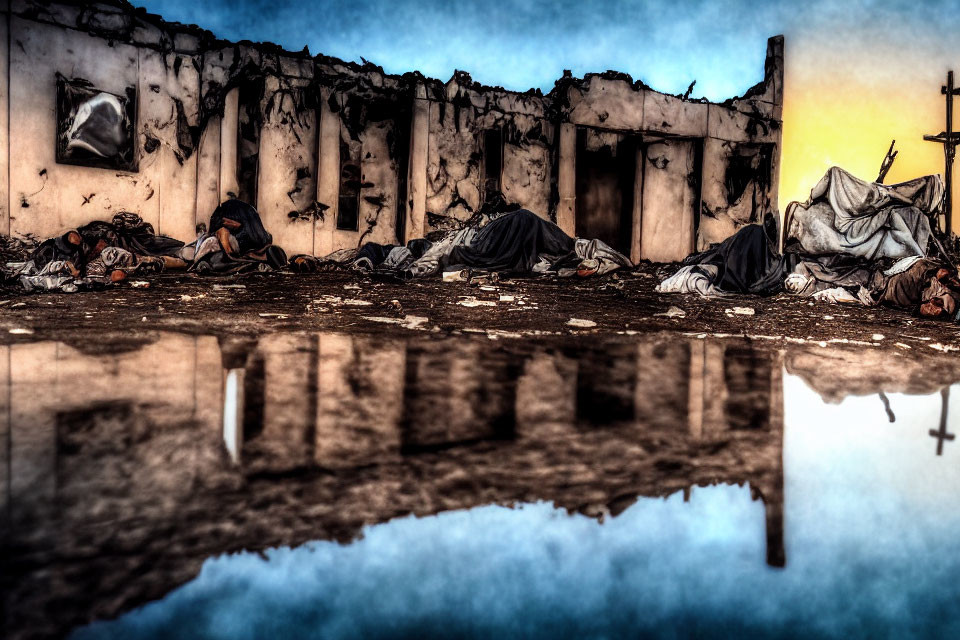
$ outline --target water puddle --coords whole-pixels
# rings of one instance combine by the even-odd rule
[[[875,350],[802,348],[779,352],[746,340],[654,338],[561,346],[480,338],[414,339],[295,333],[250,340],[165,334],[144,344],[94,346],[47,342],[0,347],[0,488],[4,637],[146,638],[565,637],[955,637],[960,633],[957,528],[960,524],[958,414],[949,401],[960,396],[960,364],[928,364]]]

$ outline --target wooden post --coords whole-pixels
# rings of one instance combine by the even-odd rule
[[[944,207],[946,239],[949,245],[952,232],[952,169],[955,152],[955,144],[952,140],[952,100],[954,92],[953,77],[953,71],[949,70],[947,77],[947,85],[941,89],[946,97],[946,138],[948,142],[944,145],[945,157],[945,196]]]
[[[952,129],[952,101],[954,95],[960,95],[960,90],[954,87],[953,70],[948,71],[946,85],[942,86],[941,93],[945,95],[946,121],[946,130],[938,135],[926,135],[922,137],[926,141],[936,142],[944,145],[945,163],[944,182],[945,192],[943,208],[946,240],[948,245],[952,245],[952,169],[956,146],[960,141],[960,134],[954,133]]]

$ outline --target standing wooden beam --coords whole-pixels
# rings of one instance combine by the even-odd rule
[[[955,152],[955,145],[951,140],[953,132],[952,127],[952,100],[954,92],[953,77],[953,71],[949,70],[947,77],[947,85],[941,89],[946,97],[946,137],[948,141],[944,146],[945,156],[945,198],[944,207],[946,239],[949,245],[952,232],[952,169]]]
[[[946,119],[946,130],[938,135],[923,135],[924,140],[944,144],[945,164],[944,181],[945,191],[944,204],[943,208],[946,240],[948,245],[952,245],[952,168],[957,144],[960,143],[960,135],[954,133],[952,121],[953,107],[952,103],[954,95],[960,95],[960,89],[954,88],[953,71],[947,73],[947,84],[941,88],[941,92],[945,97]]]

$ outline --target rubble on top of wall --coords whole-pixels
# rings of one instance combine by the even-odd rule
[[[661,132],[665,134],[698,137],[707,137],[745,141],[770,141],[778,136],[782,114],[782,89],[776,73],[783,68],[783,36],[768,39],[764,79],[741,96],[729,99],[721,103],[712,103],[704,98],[690,98],[695,80],[685,94],[673,95],[656,91],[642,81],[620,72],[589,73],[578,79],[567,70],[547,95],[548,108],[553,119],[606,129]]]
[[[468,72],[457,71],[447,83],[424,77],[417,72],[395,75],[385,73],[382,68],[366,61],[362,65],[322,55],[311,56],[307,47],[299,52],[290,52],[273,43],[228,42],[197,26],[168,21],[122,0],[86,3],[69,0],[51,3],[34,0],[13,0],[12,14],[28,19],[77,29],[105,39],[156,49],[166,54],[177,53],[200,56],[205,79],[202,105],[209,110],[217,104],[220,90],[235,82],[239,70],[286,77],[313,78],[325,84],[357,85],[340,87],[346,89],[409,91],[419,84],[425,85],[427,97],[440,102],[451,102],[455,108],[469,105],[480,111],[492,110],[554,119],[566,117],[574,107],[570,98],[579,99],[593,88],[622,91],[628,89],[637,95],[654,89],[622,72],[589,73],[576,79],[567,70],[545,97],[539,89],[517,92],[474,82]],[[776,62],[782,62],[782,37],[772,38],[768,47],[764,79],[741,96],[722,103],[724,107],[766,118],[777,117],[767,107],[781,102],[774,76]],[[685,95],[672,96],[656,92],[663,101],[705,105],[706,99],[692,99]],[[206,76],[207,64],[228,73],[216,78]],[[597,113],[600,124],[607,118]]]
[[[749,89],[741,96],[732,98],[725,101],[721,105],[747,114],[768,119],[780,120],[782,116],[783,88],[777,77],[777,69],[783,69],[783,50],[784,40],[782,36],[777,36],[769,39],[764,71],[764,79]]]
[[[77,29],[105,39],[156,49],[172,60],[175,72],[184,61],[180,54],[187,55],[203,77],[198,121],[201,130],[211,116],[222,113],[226,91],[254,77],[272,76],[313,80],[303,91],[316,93],[318,86],[331,87],[335,93],[354,94],[370,104],[361,114],[376,119],[403,99],[421,95],[438,103],[440,109],[451,108],[455,127],[460,109],[469,109],[477,113],[497,112],[559,121],[566,120],[612,129],[668,129],[654,117],[644,118],[644,95],[650,93],[652,107],[681,114],[686,124],[665,134],[698,135],[704,126],[706,100],[659,93],[624,72],[589,73],[576,79],[567,70],[545,97],[538,88],[520,92],[475,83],[468,72],[456,71],[447,83],[424,77],[418,71],[395,76],[366,61],[360,64],[321,55],[311,57],[308,48],[294,53],[272,43],[232,42],[222,40],[198,26],[166,21],[160,16],[135,7],[124,0],[110,0],[93,4],[70,1],[48,3],[35,0],[14,0],[12,13],[27,19]],[[755,131],[764,129],[755,122],[779,118],[782,89],[775,84],[775,66],[782,63],[782,38],[772,38],[768,47],[764,80],[746,92],[719,105],[734,113],[713,117],[709,135],[756,138]],[[596,91],[623,99],[619,114],[590,103],[602,99],[591,92]],[[355,134],[360,125],[355,116],[350,125]],[[737,120],[733,134],[729,120]]]

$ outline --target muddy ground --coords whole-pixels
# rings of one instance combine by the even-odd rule
[[[272,273],[225,277],[171,274],[135,278],[107,290],[72,293],[25,294],[7,291],[0,299],[0,345],[47,339],[117,344],[136,342],[159,330],[201,334],[254,336],[279,331],[332,331],[375,334],[432,333],[441,335],[484,334],[494,339],[525,337],[564,342],[593,336],[610,337],[663,332],[707,336],[728,335],[752,338],[774,347],[791,344],[854,345],[915,355],[949,354],[960,349],[960,325],[923,319],[901,310],[812,302],[785,295],[771,297],[733,296],[723,299],[704,299],[693,295],[657,294],[653,287],[676,266],[642,264],[635,269],[597,278],[475,280],[443,283],[438,277],[403,283],[381,281],[350,272],[310,274]]]

